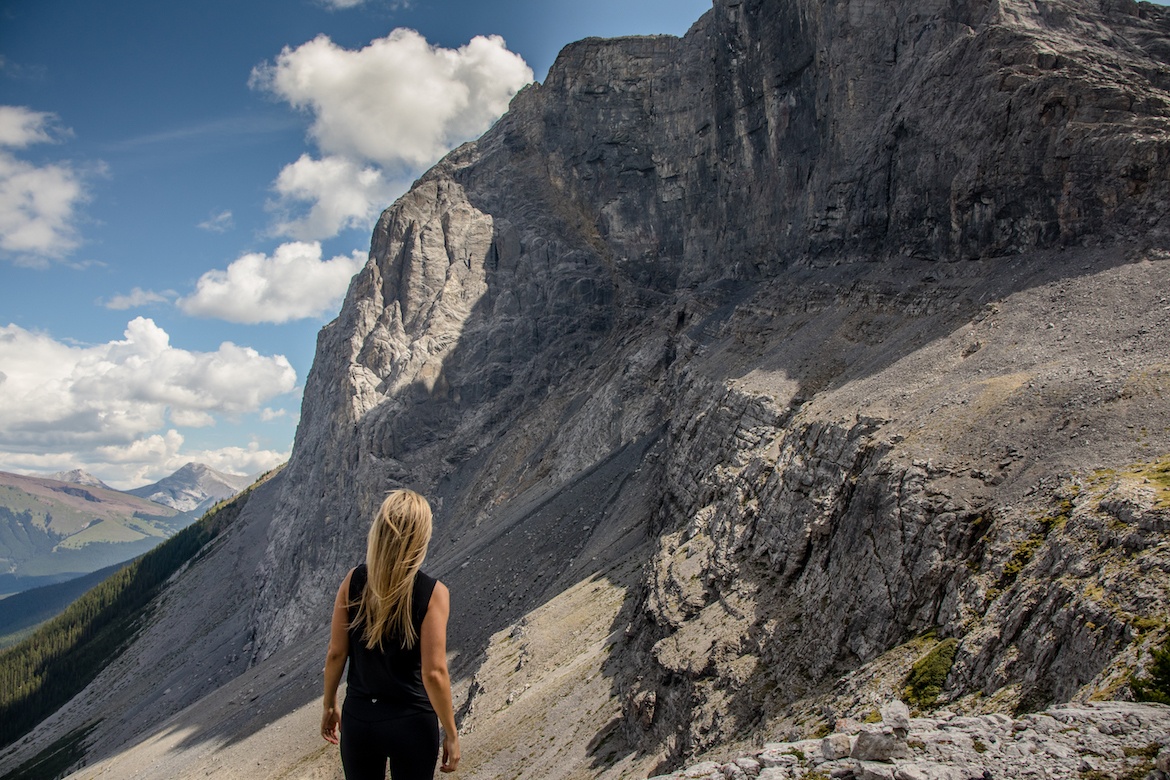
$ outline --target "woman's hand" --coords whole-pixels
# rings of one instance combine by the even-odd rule
[[[335,745],[339,744],[339,733],[340,711],[336,705],[332,707],[326,707],[323,712],[321,724],[321,736],[328,742]]]
[[[450,773],[456,771],[460,758],[460,747],[458,734],[451,734],[445,732],[443,737],[442,746],[442,762],[439,770],[444,773]]]

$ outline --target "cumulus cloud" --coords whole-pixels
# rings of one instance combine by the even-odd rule
[[[520,56],[508,50],[502,37],[478,36],[457,50],[430,45],[419,33],[402,27],[358,50],[344,49],[322,35],[296,48],[286,47],[275,60],[254,67],[249,83],[312,115],[309,133],[321,153],[317,159],[307,154],[284,168],[273,186],[278,198],[275,205],[280,215],[273,232],[302,239],[327,238],[348,227],[366,227],[378,210],[401,192],[410,178],[461,142],[482,134],[506,109],[511,97],[534,77],[532,71]],[[361,0],[328,0],[336,8],[357,6]],[[308,214],[295,219],[288,214],[308,205]]]
[[[55,140],[55,136],[67,133],[54,128],[55,115],[16,106],[0,106],[0,251],[21,265],[45,265],[48,260],[64,257],[76,248],[78,241],[74,227],[76,208],[87,199],[81,173],[71,165],[63,163],[35,165],[19,158],[9,151]]]
[[[176,302],[183,311],[194,316],[211,317],[239,323],[282,323],[297,319],[319,316],[336,308],[344,295],[351,278],[367,260],[362,253],[355,251],[349,256],[339,256],[323,261],[321,246],[315,242],[292,242],[280,245],[270,257],[262,253],[246,253],[223,270],[208,271],[198,280],[195,293]]]
[[[208,417],[219,414],[234,415],[259,412],[272,398],[294,390],[297,376],[284,355],[264,356],[252,349],[225,342],[215,352],[192,352],[170,346],[168,334],[151,320],[139,317],[128,323],[123,339],[93,346],[70,346],[49,336],[12,325],[0,328],[0,362],[8,378],[0,385],[0,453],[44,454],[82,449],[147,447],[167,424],[207,423]]]
[[[250,83],[314,114],[310,133],[323,152],[393,166],[417,167],[430,164],[454,145],[483,132],[506,108],[511,97],[534,76],[520,55],[510,52],[500,36],[478,36],[456,51],[430,45],[417,31],[401,28],[359,50],[346,50],[322,35],[294,49],[286,47],[274,61],[254,68]]]
[[[123,310],[140,307],[156,303],[164,303],[176,297],[177,293],[171,290],[157,292],[134,287],[130,293],[115,295],[104,301],[98,302],[106,308],[113,310]]]
[[[182,462],[172,461],[175,467],[170,469],[170,473],[179,468],[191,459],[223,472],[249,475],[269,470],[287,461],[292,450],[276,451],[261,448],[256,442],[252,442],[246,447],[227,447],[214,450],[193,450],[182,457],[189,459]]]
[[[11,148],[23,148],[33,144],[54,141],[53,129],[56,118],[52,113],[34,111],[25,107],[15,106],[0,106],[0,147]],[[68,131],[55,131],[59,133]]]
[[[344,157],[332,156],[317,160],[303,154],[295,163],[285,166],[272,187],[279,197],[270,207],[281,215],[273,228],[273,233],[303,240],[328,238],[349,227],[368,227],[374,216],[394,197],[406,188],[386,180],[380,170],[371,166],[362,166]],[[301,205],[309,205],[309,212],[297,218],[291,215]]]

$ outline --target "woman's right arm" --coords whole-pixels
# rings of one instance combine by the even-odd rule
[[[322,737],[330,743],[338,744],[338,734],[341,711],[337,701],[337,692],[349,651],[348,634],[348,597],[350,582],[353,573],[352,569],[343,580],[336,594],[331,622],[331,632],[324,670],[323,712],[321,730]]]
[[[446,630],[450,606],[448,589],[440,582],[436,582],[422,626],[420,641],[420,650],[422,658],[422,678],[429,699],[443,727],[442,763],[439,769],[443,772],[454,772],[461,758],[458,733],[455,722],[446,653]]]

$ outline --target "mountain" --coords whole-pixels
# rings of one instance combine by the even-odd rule
[[[155,483],[126,491],[132,495],[138,496],[177,510],[198,516],[218,502],[234,496],[254,481],[255,477],[221,473],[203,464],[188,463],[171,475]]]
[[[53,473],[48,475],[47,478],[58,481],[71,483],[89,487],[94,487],[113,490],[98,478],[87,472],[81,469],[75,469],[73,470]]]
[[[0,594],[8,594],[65,581],[136,557],[191,522],[192,518],[171,508],[108,488],[0,472]]]
[[[818,735],[909,691],[925,711],[1028,713],[1060,702],[1123,698],[1170,631],[1170,409],[1165,402],[1170,366],[1170,10],[1129,0],[717,1],[686,35],[585,41],[565,47],[543,83],[525,88],[485,136],[452,152],[383,214],[337,319],[320,331],[292,456],[285,470],[254,492],[230,528],[170,580],[135,639],[77,698],[0,756],[2,770],[64,745],[83,776],[241,777],[259,763],[276,776],[336,776],[336,754],[315,741],[322,657],[336,584],[360,558],[370,517],[387,489],[408,484],[433,498],[437,521],[426,568],[452,588],[451,665],[465,738],[461,777],[612,778],[657,775],[704,756],[745,754],[753,742]],[[932,667],[930,690],[908,685],[912,671]]]

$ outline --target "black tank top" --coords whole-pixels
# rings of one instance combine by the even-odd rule
[[[352,714],[365,719],[378,719],[433,710],[422,681],[421,664],[421,629],[436,582],[434,578],[420,571],[415,579],[412,595],[412,624],[420,638],[411,649],[402,649],[401,637],[391,634],[386,637],[381,648],[368,649],[364,644],[361,626],[349,628],[349,665],[345,706]],[[352,624],[368,575],[366,564],[354,568],[349,586],[349,616]]]

